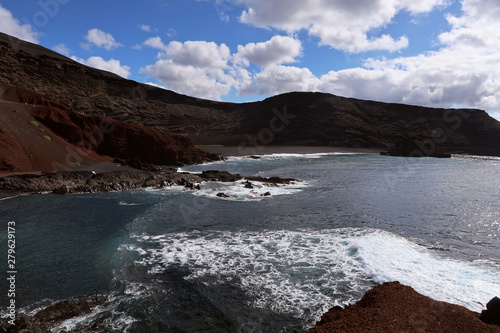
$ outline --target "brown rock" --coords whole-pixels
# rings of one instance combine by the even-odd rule
[[[492,333],[500,333],[499,327],[486,324],[480,321],[477,314],[461,306],[433,300],[416,292],[410,287],[402,285],[397,281],[380,285],[367,292],[360,301],[343,309],[336,307],[329,310],[309,333],[399,333],[403,332],[414,333],[469,333],[473,332]]]

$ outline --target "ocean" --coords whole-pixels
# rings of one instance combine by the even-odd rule
[[[399,281],[432,298],[461,305],[478,313],[491,298],[500,294],[500,159],[472,156],[455,156],[449,159],[387,157],[371,154],[277,154],[263,156],[259,159],[235,157],[223,162],[185,167],[182,171],[224,170],[245,175],[292,177],[302,181],[272,188],[255,182],[247,189],[244,183],[204,183],[198,192],[178,187],[163,189],[143,189],[130,192],[65,195],[52,194],[21,196],[0,201],[1,247],[7,257],[8,221],[16,224],[16,303],[20,312],[31,313],[61,300],[99,296],[108,298],[110,302],[96,308],[91,314],[65,321],[58,329],[69,329],[102,321],[107,332],[287,332],[309,329],[332,306],[353,304],[370,288],[387,281]],[[3,316],[8,301],[6,287],[3,283],[0,298]],[[218,192],[230,198],[217,197]]]

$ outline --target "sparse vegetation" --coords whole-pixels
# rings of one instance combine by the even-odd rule
[[[41,128],[39,128],[37,129],[41,132],[46,132],[45,129]]]
[[[47,141],[51,141],[52,140],[50,136],[45,135],[44,134],[43,139]]]
[[[29,123],[34,126],[37,127],[39,126],[37,122],[35,121],[30,121]]]

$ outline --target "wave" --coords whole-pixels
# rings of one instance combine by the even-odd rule
[[[432,298],[464,306],[474,311],[481,311],[482,305],[498,293],[499,287],[497,277],[499,272],[484,266],[442,258],[438,254],[398,236],[380,230],[347,228],[330,230],[220,232],[207,234],[197,233],[179,233],[152,237],[143,235],[134,236],[141,246],[148,249],[147,253],[138,252],[143,259],[135,262],[146,267],[150,275],[162,274],[167,268],[182,266],[190,272],[185,279],[209,285],[224,282],[237,284],[253,301],[253,307],[270,309],[278,313],[288,313],[301,318],[304,314],[304,309],[309,309],[318,316],[334,305],[344,306],[355,302],[369,289],[379,283],[397,280]]]

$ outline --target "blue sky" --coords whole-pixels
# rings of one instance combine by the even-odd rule
[[[290,91],[323,91],[341,96],[438,107],[474,107],[487,110],[493,117],[500,118],[500,0],[332,0],[145,0],[141,1],[51,0],[28,1],[0,0],[0,31],[40,44],[87,65],[111,71],[129,79],[161,86],[185,94],[208,99],[241,102],[259,100],[269,96]]]

